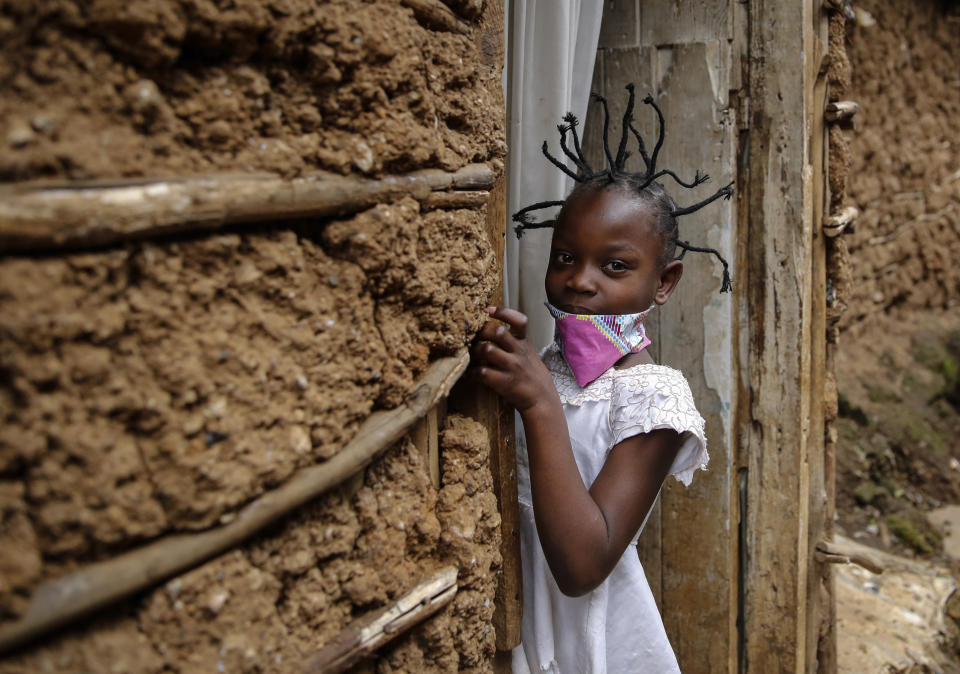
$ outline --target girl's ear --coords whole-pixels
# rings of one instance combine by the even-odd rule
[[[683,265],[681,260],[673,260],[666,264],[661,271],[658,286],[655,294],[654,301],[657,305],[661,305],[665,304],[681,279],[683,271]]]

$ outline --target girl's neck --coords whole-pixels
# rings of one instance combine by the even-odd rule
[[[614,367],[617,369],[625,369],[642,364],[657,364],[649,353],[649,349],[643,349],[642,351],[634,353],[630,353],[626,355],[617,362]]]

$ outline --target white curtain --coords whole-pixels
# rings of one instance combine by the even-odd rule
[[[583,124],[588,103],[602,16],[603,0],[509,0],[510,24],[508,35],[508,71],[507,87],[509,140],[508,175],[508,227],[504,276],[506,302],[530,317],[529,339],[539,348],[553,340],[553,321],[544,307],[543,279],[549,251],[551,229],[528,231],[519,242],[513,232],[512,214],[524,206],[541,201],[563,199],[572,187],[572,180],[547,161],[541,151],[542,141],[547,140],[554,156],[561,156],[557,126],[568,111],[574,113]],[[537,218],[552,217],[552,211],[546,210]]]

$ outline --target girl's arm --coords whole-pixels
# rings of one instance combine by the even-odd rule
[[[599,585],[611,572],[651,507],[681,445],[679,434],[671,430],[659,430],[627,438],[612,449],[600,473],[589,490],[585,487],[574,459],[562,406],[549,372],[525,337],[527,319],[521,312],[495,307],[490,314],[508,325],[488,323],[478,335],[481,341],[474,353],[482,363],[477,371],[479,378],[514,406],[521,415],[527,440],[534,512],[538,534],[548,563],[561,591],[572,596],[584,594]]]

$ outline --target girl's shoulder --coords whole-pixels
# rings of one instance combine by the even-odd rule
[[[681,372],[671,367],[654,364],[641,364],[622,369],[611,368],[585,387],[580,388],[557,345],[553,344],[540,353],[552,376],[561,400],[564,404],[578,407],[592,401],[605,401],[609,404],[606,413],[611,433],[610,448],[628,437],[661,428],[673,429],[681,435],[682,445],[669,472],[685,485],[689,485],[695,472],[706,467],[709,459],[705,434],[705,421],[698,411],[689,385]]]
[[[678,399],[693,405],[692,393],[682,372],[668,366],[653,364],[638,364],[624,369],[610,368],[597,379],[584,387],[580,387],[556,343],[552,343],[541,352],[542,359],[552,376],[562,402],[568,404],[579,405],[589,401],[608,400],[619,397],[625,394],[633,398],[654,394]]]

